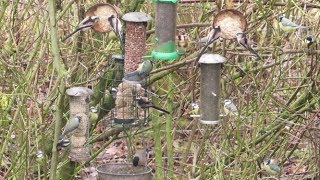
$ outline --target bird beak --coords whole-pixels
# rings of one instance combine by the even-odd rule
[[[84,29],[92,27],[96,22],[94,20],[93,21],[89,15],[88,17],[87,17],[79,23],[77,29],[65,37],[62,41],[64,41],[79,31],[83,30]]]

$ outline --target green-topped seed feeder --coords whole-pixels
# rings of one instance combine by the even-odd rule
[[[156,4],[156,12],[155,27],[155,31],[156,39],[155,37],[156,44],[156,48],[152,52],[151,56],[155,59],[166,60],[173,60],[177,58],[179,54],[176,49],[175,44],[176,21],[177,10],[176,6],[177,0],[153,0]]]

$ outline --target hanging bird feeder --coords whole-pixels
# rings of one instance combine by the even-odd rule
[[[125,21],[126,25],[125,34],[125,63],[124,65],[125,73],[131,72],[137,69],[138,65],[141,61],[142,57],[145,52],[146,48],[146,30],[147,22],[151,20],[152,20],[151,16],[147,14],[140,12],[131,12],[126,14],[121,18]]]
[[[89,115],[89,96],[93,94],[93,91],[85,87],[73,87],[66,90],[66,94],[70,97],[70,116],[71,118],[75,117],[79,117],[82,119],[81,120],[77,128],[72,134],[70,138],[70,146],[71,144],[69,157],[71,161],[80,162],[86,161],[90,159],[89,135],[90,122]]]
[[[90,27],[94,29],[96,31],[104,33],[106,32],[110,32],[112,29],[112,27],[108,20],[109,17],[114,16],[115,18],[119,18],[121,16],[121,12],[119,8],[110,4],[106,3],[99,3],[89,8],[85,13],[85,17],[83,21],[79,23],[77,29],[63,39],[63,41],[67,39],[77,32],[83,29],[90,28]]]
[[[220,89],[221,69],[221,65],[225,62],[225,58],[220,55],[216,54],[203,54],[199,60],[200,66],[200,110],[201,108],[200,122],[203,124],[215,124],[219,123],[219,119],[220,115],[219,110]]]
[[[213,27],[220,27],[221,34],[220,38],[221,37],[225,39],[235,39],[237,33],[241,33],[245,32],[247,24],[245,16],[240,12],[236,10],[232,9],[221,10],[214,18],[213,21]]]
[[[173,60],[177,58],[179,53],[176,51],[175,42],[176,24],[177,8],[176,6],[177,0],[154,0],[155,3],[156,1],[156,8],[155,31],[156,38],[155,39],[156,43],[156,47],[154,51],[153,50],[151,55],[154,59],[167,60]]]

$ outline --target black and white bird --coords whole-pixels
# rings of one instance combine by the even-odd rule
[[[166,110],[162,108],[156,106],[151,102],[149,101],[147,97],[138,97],[140,98],[136,98],[138,107],[143,108],[141,109],[149,108],[153,108],[160,111],[165,113],[169,114],[171,113]]]
[[[236,36],[237,42],[241,45],[246,49],[250,51],[252,53],[259,59],[261,59],[261,58],[255,50],[253,50],[250,43],[246,37],[246,35],[245,34],[241,32],[242,33],[237,33]]]

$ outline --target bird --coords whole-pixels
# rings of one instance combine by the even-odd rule
[[[70,140],[66,139],[59,139],[59,142],[57,144],[56,149],[59,151],[63,149],[64,148],[65,148],[70,145]]]
[[[238,116],[238,112],[237,108],[233,102],[229,99],[225,99],[224,102],[224,110],[226,115]]]
[[[261,166],[261,168],[267,172],[268,174],[272,175],[276,175],[280,173],[281,172],[281,168],[277,165],[275,160],[273,159],[267,159],[269,160],[264,160]]]
[[[200,60],[200,59],[203,53],[205,52],[209,45],[219,38],[220,38],[221,34],[221,30],[219,26],[214,26],[216,27],[213,27],[211,31],[209,33],[207,37],[206,42],[204,46],[201,51],[197,57],[198,58],[194,61],[197,62]],[[199,63],[197,67],[199,67],[200,64]]]
[[[170,114],[167,110],[161,108],[154,105],[153,104],[153,103],[149,101],[147,97],[138,97],[140,98],[136,98],[138,107],[143,108],[141,109],[149,108],[153,108],[165,113]]]
[[[151,71],[152,71],[154,63],[154,61],[150,59],[148,59],[141,63],[140,63],[138,67],[135,71],[127,73],[124,78],[124,80],[130,81],[134,81],[138,82],[145,81],[145,79],[149,76]]]
[[[71,118],[70,119],[65,126],[63,131],[59,139],[62,140],[64,139],[65,135],[66,135],[72,132],[76,129],[77,129],[80,124],[81,120],[81,117],[79,116],[75,116]]]
[[[44,160],[44,153],[40,150],[38,150],[35,155],[36,157],[36,162],[40,164],[42,164]]]
[[[64,41],[76,33],[82,30],[88,29],[92,27],[98,22],[99,18],[98,16],[88,16],[84,18],[78,25],[76,29],[77,30],[75,30],[70,34],[65,37],[62,41]]]
[[[311,47],[312,46],[316,44],[314,37],[313,37],[310,35],[308,35],[305,39],[305,43],[307,44],[307,48],[310,49]]]
[[[113,15],[112,14],[109,18],[108,16],[108,21],[110,24],[115,34],[118,36],[122,49],[124,49],[124,41],[123,37],[122,24],[119,18],[118,18]]]
[[[98,108],[94,106],[90,107],[90,110],[89,115],[91,123],[95,123],[97,121],[98,117]]]
[[[252,53],[259,59],[261,59],[261,58],[258,54],[257,52],[252,49],[251,45],[246,37],[246,35],[244,33],[240,32],[241,33],[237,33],[236,36],[237,42],[241,45],[246,49],[248,50]]]
[[[133,158],[132,162],[133,166],[137,167],[138,165],[141,166],[146,166],[147,164],[147,157],[148,153],[146,149],[141,149],[137,150],[133,157]]]
[[[198,103],[194,103],[196,102],[192,103],[191,104],[192,109],[191,112],[191,116],[198,115],[199,115],[199,107]]]
[[[285,17],[285,15],[280,15],[279,18],[279,25],[282,30],[286,32],[291,32],[297,29],[302,28],[308,28],[305,26],[303,26],[296,24]]]

